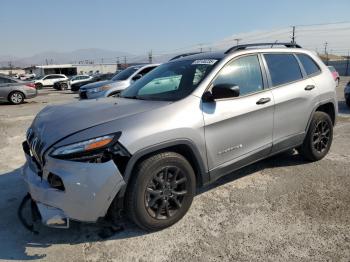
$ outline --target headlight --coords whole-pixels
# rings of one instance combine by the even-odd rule
[[[113,86],[107,85],[99,87],[90,89],[86,90],[91,93],[95,93],[104,91],[108,90]]]
[[[87,152],[98,149],[103,148],[109,144],[113,141],[114,135],[107,135],[101,137],[95,138],[88,140],[72,144],[65,146],[60,147],[54,150],[51,154],[53,156],[61,156],[73,154],[78,153],[82,153]]]

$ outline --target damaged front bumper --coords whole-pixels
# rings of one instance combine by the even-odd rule
[[[46,160],[45,164],[41,170],[29,154],[25,152],[26,162],[22,169],[22,175],[27,185],[29,193],[32,199],[36,204],[40,213],[41,221],[46,225],[51,227],[68,228],[70,219],[85,222],[95,222],[101,217],[105,216],[111,203],[118,192],[125,184],[121,174],[113,160],[103,163],[90,163],[62,160],[46,156]],[[53,188],[48,181],[48,177],[51,173],[60,177],[64,185],[64,190]]]

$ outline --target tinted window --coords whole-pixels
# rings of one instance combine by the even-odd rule
[[[114,81],[120,81],[128,79],[131,75],[139,69],[140,68],[134,67],[130,67],[122,71],[116,75],[110,80]]]
[[[0,84],[4,84],[7,83],[5,84],[10,83],[16,83],[16,81],[6,78],[0,77]]]
[[[314,61],[312,58],[307,55],[303,54],[299,54],[297,55],[305,70],[307,75],[311,75],[320,71],[319,67],[318,66]]]
[[[214,82],[214,85],[219,84],[227,84],[238,85],[240,88],[240,95],[244,95],[262,90],[263,88],[263,82],[260,65],[258,58],[255,54],[254,56],[246,56],[235,60],[224,67],[219,73],[217,77]]]
[[[302,74],[298,63],[294,55],[290,54],[265,54],[264,56],[266,60],[269,70],[273,86],[276,86],[302,79]]]
[[[143,76],[155,68],[156,67],[150,67],[146,68],[140,71],[138,74],[141,74]]]

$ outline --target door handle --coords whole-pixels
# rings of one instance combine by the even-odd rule
[[[315,86],[313,85],[307,85],[305,88],[306,91],[309,91],[315,88]]]
[[[262,98],[257,101],[256,104],[259,105],[267,103],[271,101],[271,98],[267,97],[268,98]]]

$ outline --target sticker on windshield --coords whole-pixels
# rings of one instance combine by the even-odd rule
[[[214,59],[204,59],[200,60],[196,60],[191,64],[194,65],[211,65],[215,64],[218,60]]]

